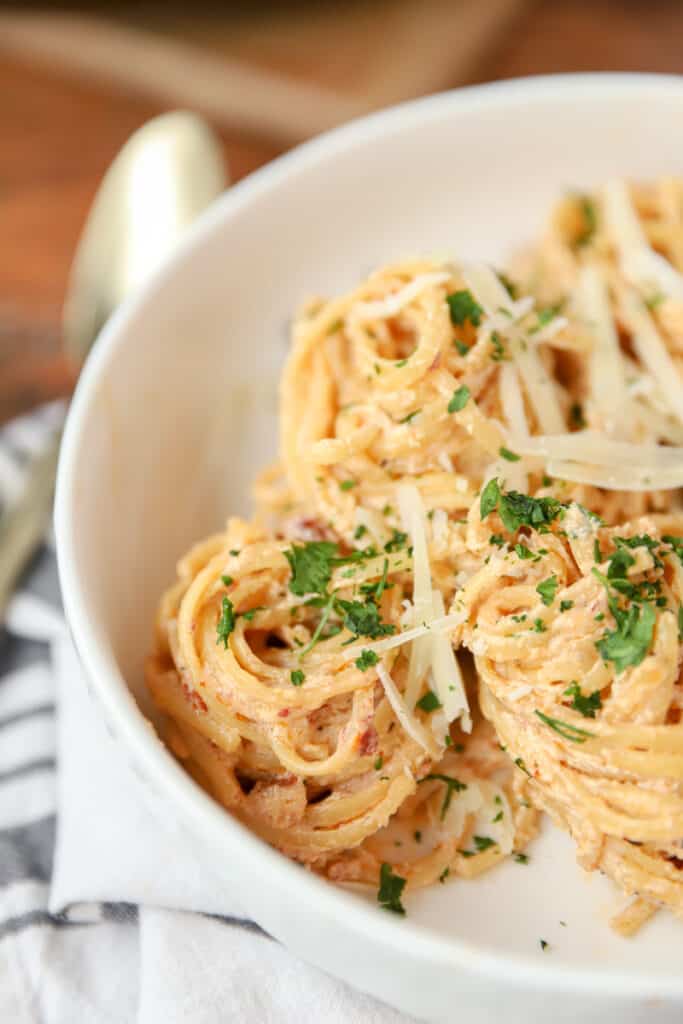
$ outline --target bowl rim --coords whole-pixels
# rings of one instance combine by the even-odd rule
[[[138,768],[193,827],[193,831],[244,859],[259,860],[274,886],[293,898],[315,901],[317,915],[333,928],[343,918],[345,929],[392,952],[448,969],[459,968],[471,975],[521,989],[551,992],[561,990],[588,995],[683,999],[683,976],[612,968],[561,965],[527,954],[487,951],[459,936],[437,936],[426,926],[377,912],[375,907],[300,868],[236,821],[195,783],[160,742],[129,690],[108,643],[100,639],[77,568],[77,519],[75,499],[79,451],[85,440],[84,428],[100,384],[119,349],[127,343],[129,326],[149,301],[206,240],[228,225],[232,214],[297,173],[336,153],[375,138],[407,130],[426,119],[442,117],[449,109],[474,111],[519,104],[563,100],[596,90],[602,99],[628,99],[672,95],[683,101],[683,76],[672,74],[592,72],[524,77],[450,90],[390,107],[344,124],[294,148],[241,180],[217,199],[189,230],[179,247],[138,293],[123,303],[104,326],[80,376],[65,425],[59,461],[55,503],[55,531],[59,577],[67,620],[92,693]]]

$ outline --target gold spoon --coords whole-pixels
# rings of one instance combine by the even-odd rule
[[[200,116],[177,110],[149,121],[129,138],[107,171],[96,196],[78,244],[69,279],[62,320],[63,340],[68,358],[79,371],[103,325],[122,300],[137,291],[176,246],[188,226],[227,186],[227,172],[218,138]],[[60,441],[58,434],[42,454],[30,462],[22,493],[0,516],[0,625],[17,580],[42,541],[50,519]]]

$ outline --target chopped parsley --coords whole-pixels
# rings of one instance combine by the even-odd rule
[[[400,425],[401,424],[409,424],[422,410],[419,408],[410,413],[398,421]]]
[[[514,491],[505,493],[501,491],[497,478],[494,478],[487,483],[480,496],[480,516],[482,520],[496,509],[506,529],[513,533],[521,526],[529,526],[536,529],[546,527],[563,513],[564,507],[557,499],[546,497],[536,498]]]
[[[497,271],[497,275],[511,299],[515,300],[518,296],[518,289],[515,283],[501,271]]]
[[[546,715],[539,710],[535,710],[535,715],[546,725],[554,730],[563,738],[576,743],[584,743],[587,739],[592,738],[594,734],[558,719]]]
[[[338,599],[335,604],[344,612],[343,625],[355,636],[367,636],[373,639],[392,634],[396,631],[396,626],[380,622],[379,607],[370,598],[364,602]]]
[[[339,487],[341,491],[348,491],[357,485],[357,481],[352,479],[348,479],[340,482]]]
[[[492,823],[496,823],[502,820],[503,816],[503,811],[501,808],[492,820]]]
[[[290,676],[291,683],[295,686],[301,686],[305,679],[305,675],[303,671],[299,669],[291,671]]]
[[[364,524],[359,524],[354,532],[354,539],[361,539],[367,532],[367,528]]]
[[[374,763],[374,769],[377,771],[381,770],[383,763],[383,757],[380,753],[377,757]]]
[[[537,314],[537,324],[531,328],[530,333],[532,334],[536,333],[553,320],[558,314],[560,310],[560,305],[555,305],[540,309]]]
[[[489,544],[493,546],[501,547],[505,544],[505,540],[501,534],[492,534],[489,538]]]
[[[601,695],[599,690],[594,691],[588,696],[584,696],[577,681],[573,681],[568,688],[564,691],[564,695],[572,697],[571,707],[578,712],[584,717],[595,718],[596,711],[600,710],[602,707]]]
[[[405,915],[405,909],[401,902],[401,896],[406,884],[406,879],[394,873],[390,864],[384,862],[380,867],[380,883],[377,895],[377,899],[382,908],[401,915]]]
[[[574,402],[570,407],[569,414],[570,425],[578,429],[583,429],[587,425],[584,417],[582,404],[578,402]]]
[[[555,574],[538,584],[535,588],[545,606],[551,606],[555,598],[559,583]]]
[[[470,349],[468,345],[467,345],[459,339],[456,338],[454,341],[455,346],[459,354],[464,357],[469,353]]]
[[[514,549],[519,558],[524,560],[528,560],[533,559],[536,557],[532,551],[523,543],[519,542],[514,545]]]
[[[313,541],[301,545],[293,544],[291,549],[284,552],[293,573],[289,583],[289,590],[296,595],[301,596],[310,593],[324,594],[332,573],[332,561],[338,553],[337,545],[327,541]]]
[[[639,665],[644,659],[651,645],[657,613],[649,602],[641,605],[631,604],[627,611],[619,609],[615,602],[611,602],[610,609],[616,620],[617,628],[612,631],[608,630],[596,645],[604,661],[613,661],[617,673],[623,672],[627,667]]]
[[[523,853],[515,853],[513,856],[514,862],[525,865],[529,863],[529,856]]]
[[[503,446],[499,449],[499,453],[501,457],[510,462],[516,462],[520,461],[521,457],[507,448]]]
[[[497,845],[495,840],[489,837],[474,835],[473,839],[477,852],[483,852],[492,847]]]
[[[514,758],[514,764],[528,776],[531,777],[531,774],[527,768],[524,761],[521,757]]]
[[[384,546],[385,552],[390,553],[395,552],[405,545],[408,539],[408,534],[393,528],[392,537]],[[388,512],[384,514],[389,514]]]
[[[453,413],[461,411],[467,403],[470,397],[470,390],[467,385],[463,385],[454,392],[448,404],[447,409],[448,413]]]
[[[472,294],[469,290],[460,290],[446,296],[446,301],[449,307],[450,318],[452,323],[457,326],[463,326],[468,319],[474,327],[479,327],[484,310],[475,300]]]
[[[563,613],[573,608],[574,604],[572,600],[565,599],[560,602],[560,612]]]
[[[440,817],[443,820],[451,804],[453,793],[457,793],[467,789],[467,785],[456,778],[442,773],[430,773],[425,778],[419,781],[442,781],[446,786],[446,792],[441,806]]]
[[[579,235],[575,238],[575,243],[578,248],[588,244],[592,239],[595,233],[597,226],[597,214],[595,206],[591,198],[587,195],[580,195],[576,197],[582,217],[583,223],[583,229]]]
[[[222,641],[225,649],[227,649],[228,643],[228,638],[233,631],[235,627],[236,618],[233,605],[229,598],[223,596],[220,616],[218,620],[216,629],[217,635],[216,643],[218,644]]]
[[[233,577],[228,575],[222,575],[221,578],[222,583],[226,586],[230,586],[233,582]]]
[[[450,873],[450,869],[447,865],[443,870],[439,876],[439,882],[444,883],[446,879]]]
[[[260,611],[265,610],[263,606],[259,606],[242,613],[241,612],[242,617],[246,620],[251,622],[254,618],[256,613]]]
[[[426,712],[432,712],[443,707],[437,695],[430,689],[416,702],[416,707],[417,707]]]
[[[365,671],[378,663],[379,659],[378,655],[374,651],[367,649],[362,650],[360,656],[355,661],[355,665],[360,671]]]
[[[492,352],[491,357],[492,361],[497,362],[503,361],[507,358],[504,346],[501,337],[497,331],[493,331],[491,334],[491,338]]]
[[[543,939],[540,939],[539,941],[541,949],[544,951],[548,948],[549,948],[549,945],[547,941]]]
[[[229,554],[234,557],[238,556],[240,554],[240,550],[238,549],[229,549]]]
[[[546,631],[547,627],[541,618],[535,618],[534,623],[533,630],[538,633],[542,633]]]

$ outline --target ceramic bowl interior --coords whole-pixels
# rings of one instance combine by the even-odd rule
[[[378,911],[371,900],[319,882],[255,840],[199,791],[157,741],[139,709],[150,712],[141,674],[159,594],[172,578],[176,559],[194,541],[219,528],[228,514],[248,512],[250,479],[277,449],[277,378],[287,351],[290,317],[303,298],[344,290],[381,263],[420,254],[499,260],[539,231],[550,204],[564,191],[592,186],[614,175],[648,178],[683,171],[683,149],[676,126],[683,123],[683,80],[642,76],[579,76],[522,81],[446,94],[382,113],[316,140],[233,188],[208,212],[181,250],[135,301],[123,308],[106,328],[83,374],[67,428],[59,479],[57,521],[60,569],[71,628],[105,715],[139,767],[199,839],[232,858],[232,879],[257,888],[252,907],[257,918],[309,958],[415,1012],[441,1013],[429,996],[394,996],[390,982],[373,982],[374,973],[428,971],[431,964],[527,989],[682,994],[679,923],[662,914],[635,941],[625,942],[610,933],[607,918],[624,902],[609,883],[576,868],[571,842],[547,823],[526,867],[509,862],[474,883],[449,883],[409,897],[406,921]],[[289,926],[285,905],[306,905],[308,939]],[[355,965],[344,936],[373,958],[365,972]],[[333,926],[348,957],[321,953]],[[551,943],[552,955],[540,953],[539,938]]]

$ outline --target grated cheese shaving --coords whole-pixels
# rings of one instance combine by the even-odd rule
[[[439,758],[442,753],[442,749],[437,743],[432,732],[423,725],[405,703],[392,678],[384,665],[380,662],[377,666],[377,673],[388,701],[405,732],[423,749],[433,758]]]
[[[387,319],[395,316],[424,290],[429,287],[444,283],[450,280],[450,274],[446,272],[436,272],[419,275],[398,291],[383,299],[365,302],[358,302],[352,309],[350,315],[359,322],[377,319]]]

